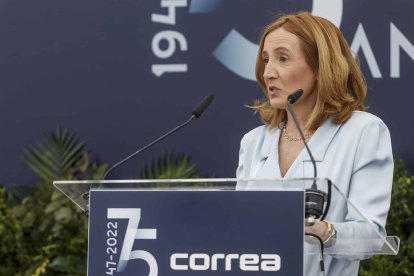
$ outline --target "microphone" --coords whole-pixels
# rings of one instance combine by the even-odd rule
[[[182,124],[177,126],[168,132],[153,141],[147,145],[138,150],[132,154],[126,157],[108,169],[104,175],[100,180],[105,180],[109,175],[112,172],[117,168],[126,162],[157,143],[166,138],[175,132],[189,124],[191,121],[200,117],[214,99],[214,95],[210,94],[203,99],[197,106],[193,111],[190,118]],[[82,198],[88,201],[89,199],[89,191],[82,195]],[[89,203],[86,203],[85,212],[86,216],[89,216]]]
[[[112,172],[121,165],[123,164],[137,155],[141,153],[145,150],[156,144],[167,137],[189,124],[192,120],[199,118],[202,114],[207,108],[213,100],[215,95],[211,94],[210,94],[203,99],[192,112],[192,114],[190,118],[186,121],[180,125],[179,125],[150,143],[120,161],[109,168],[102,178],[101,180],[105,180],[109,175]]]
[[[192,114],[195,118],[199,118],[201,115],[210,104],[213,100],[215,95],[211,94],[207,96],[206,96],[193,111]]]
[[[318,190],[316,182],[317,174],[317,168],[315,160],[310,149],[309,148],[298,120],[291,106],[301,97],[303,93],[303,89],[299,89],[294,92],[288,96],[287,101],[287,108],[292,117],[307,151],[311,159],[313,165],[314,173],[314,178],[313,183],[310,189],[305,189],[305,226],[312,226],[315,222],[316,218],[317,219],[323,220],[325,217],[329,208],[330,202],[330,181],[328,184],[328,196],[325,192]],[[328,197],[327,206],[326,204],[325,213],[323,210],[324,204]]]
[[[191,117],[186,121],[180,125],[179,125],[150,143],[118,162],[109,168],[101,179],[101,180],[105,180],[109,175],[112,172],[117,168],[140,153],[154,145],[187,125],[193,120],[200,117],[210,104],[214,98],[214,94],[210,94],[204,98],[192,112]],[[89,200],[89,191],[81,195],[85,200]],[[85,212],[86,216],[89,216],[89,203],[87,203],[85,208]]]
[[[303,95],[303,89],[299,89],[289,95],[287,99],[288,103],[293,104]]]

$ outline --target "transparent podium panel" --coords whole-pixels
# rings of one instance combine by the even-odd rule
[[[333,224],[337,232],[336,237],[323,247],[323,253],[338,258],[343,258],[351,260],[359,260],[367,258],[373,255],[394,255],[398,253],[400,241],[398,237],[388,236],[371,215],[348,199],[344,193],[327,178],[273,179],[251,179],[218,178],[214,179],[198,179],[132,180],[76,181],[55,181],[53,185],[74,202],[80,209],[87,211],[90,191],[109,190],[115,191],[124,190],[179,191],[232,191],[238,193],[243,193],[255,191],[304,191],[305,197],[305,209],[310,206],[306,201],[308,196],[316,187],[325,197],[322,217]],[[306,267],[306,256],[315,257],[321,254],[320,244],[316,238],[305,235],[304,254]],[[311,232],[312,226],[304,228],[304,233]],[[282,210],[288,213],[289,210]]]

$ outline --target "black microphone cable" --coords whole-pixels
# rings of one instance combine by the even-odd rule
[[[324,258],[324,244],[322,240],[318,235],[311,233],[309,233],[305,232],[305,235],[314,237],[315,238],[318,240],[320,253],[320,259],[319,266],[320,264],[320,269],[323,275],[325,275]]]
[[[330,207],[331,199],[331,193],[332,195],[331,189],[332,183],[330,179],[328,179],[327,191],[327,195],[326,204],[324,212],[320,218],[321,222],[322,221],[325,219]]]

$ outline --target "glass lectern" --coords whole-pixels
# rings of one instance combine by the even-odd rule
[[[335,185],[325,178],[277,179],[220,179],[115,180],[95,181],[55,181],[53,185],[69,198],[80,208],[90,214],[88,260],[88,275],[116,275],[121,272],[133,275],[142,269],[139,275],[172,275],[196,275],[212,271],[214,275],[240,275],[240,271],[248,275],[257,275],[258,271],[286,272],[303,274],[307,259],[318,259],[321,253],[320,246],[316,241],[304,236],[305,192],[314,182],[319,189],[331,197],[324,206],[329,208],[326,214],[329,220],[336,224],[338,217],[330,214],[331,209],[345,208],[344,212],[352,215],[352,228],[358,230],[349,235],[342,235],[339,230],[335,242],[332,246],[324,248],[323,254],[350,259],[363,259],[373,255],[397,255],[399,248],[399,237],[388,236],[361,210],[342,193]]]

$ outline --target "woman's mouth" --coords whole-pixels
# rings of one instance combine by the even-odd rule
[[[276,95],[280,94],[281,91],[282,90],[275,86],[269,86],[268,89],[269,96],[278,96]]]

